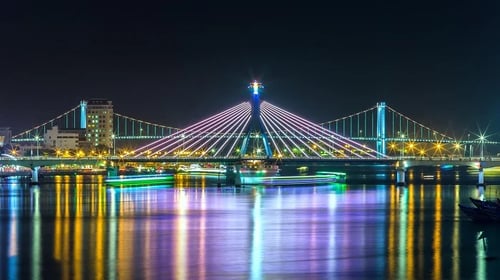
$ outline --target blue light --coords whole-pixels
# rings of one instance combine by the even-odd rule
[[[263,88],[262,83],[260,83],[255,80],[253,80],[255,81],[251,83],[249,87],[253,89],[253,93],[254,95],[258,95],[259,93],[259,89],[262,88]]]

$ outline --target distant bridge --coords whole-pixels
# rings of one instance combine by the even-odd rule
[[[155,155],[159,157],[170,157],[185,158],[194,156],[199,158],[212,157],[254,157],[265,156],[271,158],[289,157],[296,158],[359,158],[407,157],[438,157],[443,156],[462,157],[487,156],[486,145],[498,145],[500,142],[491,140],[482,135],[469,134],[458,139],[437,131],[410,118],[381,102],[370,108],[348,116],[319,124],[312,123],[265,101],[261,102],[258,97],[262,85],[252,83],[250,87],[253,91],[252,100],[235,106],[190,126],[182,129],[149,122],[117,113],[113,114],[113,145],[105,156],[115,155],[130,156],[133,152],[135,157]],[[68,111],[35,127],[13,136],[12,142],[21,144],[25,143],[38,146],[47,130],[57,125],[63,129],[80,129],[81,119],[86,117],[82,112],[81,104]],[[143,143],[131,146],[143,145],[145,141],[153,142],[134,151],[123,144],[138,140]]]
[[[113,119],[113,134],[117,140],[138,140],[159,139],[170,135],[179,130],[178,128],[157,124],[127,116],[114,112]],[[12,137],[12,142],[16,143],[40,141],[41,137],[50,129],[56,126],[62,129],[85,129],[81,127],[81,119],[82,117],[86,118],[86,112],[82,105],[83,102],[77,106],[59,115],[52,119],[34,127],[17,134]]]

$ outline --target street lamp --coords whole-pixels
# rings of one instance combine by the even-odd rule
[[[470,142],[470,133],[468,133],[467,138],[467,139],[469,146],[469,157],[470,157],[474,156],[471,154],[473,153],[472,148],[472,144]]]
[[[404,142],[405,134],[401,134],[402,142],[401,157],[404,158],[405,140]]]
[[[113,156],[115,156],[115,152],[116,150],[115,149],[116,145],[115,144],[116,138],[115,134],[111,134],[113,135],[110,137],[112,137],[113,145]]]
[[[459,155],[460,155],[460,151],[461,147],[460,142],[459,144],[458,142],[454,144],[454,146],[455,152]]]
[[[35,138],[36,144],[36,156],[39,157],[39,141],[40,137],[37,135],[33,138]]]
[[[464,143],[464,149],[463,156],[466,157],[467,147],[467,143]]]
[[[481,161],[484,155],[484,143],[485,137],[484,135],[480,135],[480,157]]]

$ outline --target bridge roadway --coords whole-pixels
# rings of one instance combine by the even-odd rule
[[[8,157],[0,157],[0,165],[16,165],[31,168],[43,166],[53,166],[61,164],[70,165],[89,165],[96,166],[108,165],[112,162],[116,165],[123,165],[127,163],[218,163],[228,165],[237,164],[243,161],[258,160],[263,160],[274,164],[285,165],[316,165],[355,166],[372,166],[376,165],[383,166],[403,167],[408,168],[419,166],[438,166],[443,165],[468,166],[477,168],[481,167],[486,168],[500,166],[500,157],[489,157],[482,159],[477,157],[471,158],[435,157],[400,157],[373,159],[347,158],[278,158],[255,157],[243,158],[238,157],[210,158],[186,157],[181,158],[177,157],[165,157],[161,158],[141,157],[125,157],[111,156],[106,158],[98,157],[64,158],[58,157],[20,157],[15,159]]]

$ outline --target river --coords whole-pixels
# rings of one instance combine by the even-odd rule
[[[33,187],[15,179],[0,183],[0,279],[485,279],[500,276],[500,224],[482,225],[473,223],[459,211],[458,203],[472,205],[467,198],[478,196],[474,184],[411,184],[401,187],[391,184],[335,184],[316,186],[284,187],[218,187],[209,177],[179,177],[173,185],[126,188],[110,188],[103,185],[103,176],[68,176],[54,176],[52,181]],[[500,185],[487,185],[486,198],[499,198]]]

